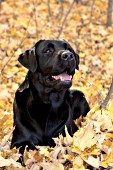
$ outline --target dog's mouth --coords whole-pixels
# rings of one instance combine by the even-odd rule
[[[71,81],[73,77],[73,74],[69,73],[68,71],[64,71],[64,72],[59,74],[53,75],[49,77],[49,80],[54,81],[59,81],[66,82],[64,81],[68,82],[66,81]]]
[[[46,78],[46,82],[45,80],[46,86],[51,87],[53,87],[53,89],[57,89],[57,91],[63,90],[65,87],[66,89],[71,87],[72,83],[72,79],[75,72],[74,68],[73,70],[71,69],[72,70],[68,69],[63,70],[65,71],[59,72],[53,72],[55,73],[48,75],[50,76],[45,76]]]
[[[72,75],[69,75],[65,73],[64,73],[54,76],[51,77],[56,80],[67,81],[71,81],[72,79]]]

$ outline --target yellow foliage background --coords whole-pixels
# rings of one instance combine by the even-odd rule
[[[48,0],[24,0],[26,1],[18,0],[5,0],[0,2],[0,68],[1,72],[0,77],[0,139],[1,143],[0,148],[0,156],[1,154],[0,162],[4,162],[3,158],[6,159],[6,158],[11,159],[12,155],[16,153],[15,149],[11,152],[9,147],[12,131],[13,119],[13,104],[14,96],[15,92],[24,79],[26,74],[27,70],[20,65],[17,60],[19,55],[24,51],[32,47],[38,40],[43,39],[57,39],[62,23],[67,12],[72,2],[71,0],[65,0],[62,6],[61,0],[50,0],[50,15],[49,13]],[[75,50],[80,56],[80,69],[75,74],[73,80],[73,84],[72,88],[79,89],[84,92],[89,103],[91,108],[95,108],[95,106],[100,105],[105,98],[109,88],[113,74],[113,27],[106,27],[107,13],[107,6],[108,4],[106,0],[95,0],[95,2],[92,13],[92,18],[91,15],[91,7],[92,1],[84,0],[80,3],[75,3],[67,19],[62,32],[59,39],[64,39],[70,43]],[[107,114],[113,115],[113,101],[111,98],[109,110]],[[80,157],[76,160],[80,160],[82,169],[83,167],[83,162],[86,158],[82,157],[82,161]],[[59,162],[59,169],[63,169],[62,165]],[[100,92],[102,97],[101,101],[99,101],[99,96]],[[56,164],[47,166],[52,166],[55,170]],[[4,164],[0,166],[2,167],[6,166],[6,162]],[[73,168],[78,167],[74,163]],[[16,166],[14,162],[12,161],[13,166]],[[112,120],[113,122],[113,116],[111,116]],[[112,167],[113,165],[113,159],[112,161]],[[108,165],[106,162],[106,167]],[[44,163],[43,167],[46,165]]]

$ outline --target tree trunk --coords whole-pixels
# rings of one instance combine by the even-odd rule
[[[113,4],[113,0],[108,0],[108,4],[107,17],[107,26],[112,26],[112,12]]]

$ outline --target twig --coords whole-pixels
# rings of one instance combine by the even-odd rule
[[[49,17],[51,17],[51,11],[50,4],[50,0],[48,0],[47,3],[48,9]]]
[[[113,92],[113,78],[112,76],[112,81],[107,95],[102,105],[102,108],[106,109],[107,106],[110,99],[111,99]]]
[[[102,93],[100,92],[98,92],[98,97],[99,107],[102,113],[102,104],[103,102],[102,97]]]
[[[108,104],[108,102],[111,97],[111,96],[113,92],[113,77],[112,77],[112,82],[110,87],[109,92],[108,92],[109,94],[107,94],[106,99],[104,100],[104,102],[102,101],[102,93],[97,90],[96,86],[92,83],[91,82],[88,82],[89,86],[92,86],[95,89],[98,95],[98,103],[99,103],[99,108],[101,110],[102,113],[102,108],[104,108],[105,105],[107,106],[106,104]],[[85,80],[85,78],[82,77],[83,80]],[[109,97],[108,96],[109,96]],[[106,102],[107,102],[107,103]],[[103,103],[103,104],[102,104]],[[105,108],[106,108],[106,107]]]
[[[109,101],[112,97],[113,93],[113,78],[112,76],[112,81],[107,95],[103,103],[102,102],[102,95],[97,89],[95,85],[89,82],[88,82],[90,86],[94,87],[95,88],[98,95],[99,103],[99,108],[102,109],[102,108],[106,109],[107,106]],[[81,78],[85,80],[83,77]]]
[[[101,111],[102,114],[102,93],[98,91],[95,85],[89,82],[88,82],[91,87],[92,85],[93,89],[94,87],[98,95],[98,100],[99,108]]]
[[[66,14],[61,26],[58,34],[57,39],[59,39],[61,34],[63,30],[63,28],[65,24],[66,20],[72,9],[76,1],[77,0],[73,0],[73,2],[72,2],[68,11]]]
[[[91,8],[90,21],[91,23],[92,21],[93,12],[95,1],[96,0],[92,0]]]
[[[61,0],[59,1],[61,5],[60,7],[59,14],[57,16],[59,22],[62,18],[64,10],[64,0]]]
[[[36,35],[38,35],[38,28],[37,30],[38,26],[37,21],[36,9],[37,7],[36,0],[33,1],[34,8],[33,6],[35,20],[36,30]]]
[[[107,26],[112,26],[112,12],[113,4],[113,0],[108,0],[108,4],[107,15]]]
[[[25,35],[22,39],[18,45],[18,47],[13,51],[12,55],[7,61],[4,65],[2,69],[1,70],[1,74],[3,72],[5,68],[13,57],[14,57],[15,52],[19,49],[17,48],[20,48],[22,44],[25,40],[26,38],[26,34],[28,29],[27,29],[26,28],[25,34],[23,35]],[[28,28],[28,27],[32,18],[31,16],[30,16],[27,27]]]

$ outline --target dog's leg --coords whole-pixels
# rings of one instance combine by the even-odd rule
[[[75,120],[81,116],[84,116],[85,117],[89,111],[90,109],[89,105],[84,95],[81,91],[76,90],[72,90],[71,92],[71,96],[72,100],[71,98],[72,102],[73,114],[73,119]]]
[[[25,145],[21,147],[20,147],[19,151],[19,155],[20,153],[21,155],[18,160],[17,162],[21,163],[21,165],[25,167],[24,159],[24,155]]]

